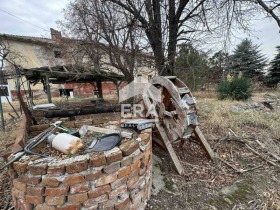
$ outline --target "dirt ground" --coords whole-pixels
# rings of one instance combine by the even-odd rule
[[[200,116],[200,127],[218,157],[213,161],[208,160],[199,145],[193,141],[186,141],[183,148],[178,145],[174,145],[175,149],[184,168],[184,173],[181,177],[177,174],[169,157],[166,153],[155,147],[153,149],[154,154],[153,185],[152,195],[146,210],[182,209],[191,210],[242,210],[275,210],[280,209],[280,90],[256,93],[252,99],[244,102],[224,101],[218,101],[214,92],[198,92],[194,94],[197,98]],[[6,170],[0,174],[0,203],[1,209],[10,209],[10,197],[9,179]],[[15,132],[12,132],[15,128],[12,122],[8,132],[2,132],[0,136],[0,151],[4,150],[7,143],[13,139]],[[271,105],[269,107],[265,102]]]
[[[156,172],[155,168],[159,168],[161,175],[154,173],[154,180],[162,176],[161,190],[156,194],[154,192],[148,204],[147,210],[175,209],[182,210],[242,210],[276,210],[280,209],[280,129],[280,93],[276,91],[257,93],[251,100],[244,102],[220,101],[210,94],[204,93],[197,93],[198,104],[200,108],[200,126],[217,156],[216,161],[209,161],[206,157],[201,148],[196,142],[187,141],[182,149],[180,145],[176,145],[175,149],[184,168],[184,176],[178,176],[167,154],[155,147],[153,152],[156,156],[154,159],[154,172]],[[272,109],[262,105],[264,101],[271,103]],[[154,190],[158,187],[153,185]]]

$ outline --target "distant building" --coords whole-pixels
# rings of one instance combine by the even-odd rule
[[[92,96],[96,91],[96,83],[81,82],[83,72],[87,71],[87,67],[83,66],[82,70],[74,67],[77,65],[77,57],[73,56],[72,49],[79,44],[80,40],[71,39],[62,37],[61,33],[51,28],[51,39],[40,37],[18,36],[16,35],[0,34],[0,41],[1,41],[8,46],[9,50],[17,55],[13,61],[21,68],[21,72],[27,74],[32,73],[33,77],[37,73],[47,72],[49,75],[53,71],[61,71],[64,75],[60,76],[62,80],[69,74],[74,75],[76,72],[78,76],[72,81],[58,81],[59,79],[49,78],[50,88],[52,97],[56,97],[73,92],[74,96],[79,97],[85,97]],[[154,68],[153,56],[148,54],[142,54],[137,56],[137,61],[135,67],[135,76],[142,76],[148,79],[155,76],[156,72]],[[16,98],[16,84],[18,81],[14,78],[15,67],[5,62],[5,74],[11,76],[4,84],[0,84],[2,88],[7,92],[10,99]],[[36,95],[44,95],[43,89],[47,89],[41,81],[33,81],[29,79],[32,84],[31,88],[34,96],[36,99]],[[110,81],[103,80],[102,85],[102,90],[103,94],[112,94],[116,92],[116,86]],[[21,91],[23,95],[27,94],[28,86],[28,82],[26,82],[27,75],[20,77],[22,85]],[[108,65],[107,72],[110,72],[121,75],[120,71],[112,66]],[[106,55],[101,58],[107,60],[109,64],[109,59]],[[85,60],[84,56],[81,60]]]

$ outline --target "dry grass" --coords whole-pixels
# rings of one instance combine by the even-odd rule
[[[251,100],[243,102],[244,101],[235,101],[225,100],[221,101],[214,97],[213,98],[214,93],[209,93],[205,95],[203,93],[199,93],[195,95],[198,101],[200,118],[201,123],[204,130],[210,138],[211,137],[224,136],[228,134],[229,128],[236,132],[239,136],[249,136],[253,134],[257,136],[266,136],[266,138],[279,139],[280,137],[280,106],[277,107],[272,111],[266,108],[262,110],[253,109],[243,110],[238,111],[233,107],[240,107],[244,106],[249,103],[260,102],[269,99],[280,99],[280,93],[276,91],[274,92],[257,93]]]

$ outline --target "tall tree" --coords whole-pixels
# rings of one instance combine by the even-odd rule
[[[218,0],[216,1],[206,0],[125,0],[105,0],[117,4],[131,14],[137,22],[138,26],[144,29],[147,38],[155,56],[155,62],[157,70],[160,72],[166,64],[168,74],[172,74],[175,60],[178,42],[189,40],[193,40],[201,38],[200,35],[204,35],[204,32],[216,33],[220,36],[224,34],[229,34],[231,30],[230,29],[238,26],[239,27],[247,28],[249,19],[255,14],[265,11],[265,15],[269,16],[275,19],[280,27],[279,15],[280,11],[279,8],[280,4],[275,1],[267,1],[265,2],[261,0],[254,1],[248,0],[243,1],[229,0]]]
[[[225,74],[225,71],[228,70],[229,64],[229,54],[222,51],[215,52],[213,56],[209,58],[209,64],[212,70],[213,76],[214,77],[216,81],[221,78],[219,76],[223,75],[224,78]]]
[[[112,66],[116,69],[123,73],[128,82],[132,81],[137,67],[136,65],[141,55],[141,48],[145,43],[141,38],[143,32],[140,28],[136,27],[135,21],[131,14],[125,11],[122,7],[103,0],[98,1],[94,0],[75,0],[69,4],[67,8],[64,10],[65,16],[65,21],[61,23],[63,30],[67,32],[72,36],[78,39],[75,46],[71,48],[72,50],[67,54],[76,56],[76,61],[83,65],[87,65],[88,69],[92,71],[107,70],[112,70]]]
[[[246,39],[242,40],[240,44],[238,44],[233,52],[232,59],[232,63],[231,70],[234,72],[239,72],[239,71],[243,72],[244,76],[249,77],[256,76],[261,74],[263,69],[266,65],[267,60],[263,54],[262,55],[258,45],[253,44],[252,41],[246,38]]]
[[[280,46],[277,46],[276,49],[277,49],[277,53],[273,60],[270,62],[270,66],[268,74],[265,80],[266,80],[266,84],[269,86],[277,86],[277,85],[280,81]]]
[[[208,65],[206,54],[197,50],[191,45],[182,45],[179,50],[179,54],[176,58],[175,67],[175,75],[177,76],[187,84],[191,89],[195,90],[199,87],[201,87],[205,86],[207,82],[210,82],[210,77],[211,79],[213,75],[214,74],[210,75],[211,70],[209,66]]]

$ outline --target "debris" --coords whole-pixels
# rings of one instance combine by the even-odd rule
[[[107,151],[112,149],[120,144],[121,140],[121,135],[118,133],[113,133],[105,135],[100,138],[93,138],[93,142],[92,143],[84,152],[85,153],[96,152]]]
[[[88,130],[91,131],[99,133],[107,134],[116,133],[120,133],[122,137],[126,138],[130,138],[131,139],[133,134],[128,132],[115,130],[111,129],[98,127],[92,126],[88,126]]]
[[[121,127],[126,128],[136,128],[140,131],[144,130],[148,128],[152,128],[155,124],[155,120],[151,119],[153,120],[145,119],[135,119],[133,120],[129,120],[125,122],[124,121],[121,125]]]
[[[81,139],[75,136],[65,133],[60,133],[56,135],[52,135],[48,137],[48,141],[51,145],[52,147],[65,154],[74,154],[81,150],[83,148],[83,144]]]
[[[46,104],[41,104],[33,106],[32,108],[35,110],[49,108],[57,107],[52,103],[48,103]]]

